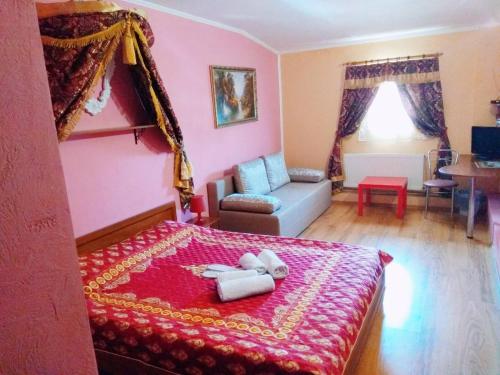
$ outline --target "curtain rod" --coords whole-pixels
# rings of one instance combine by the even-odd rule
[[[348,62],[341,64],[345,66],[362,65],[366,65],[383,62],[393,62],[397,61],[406,60],[423,59],[437,57],[438,57],[444,54],[442,53],[433,53],[431,54],[427,54],[407,56],[396,57],[394,58],[376,59],[360,61],[359,61]]]

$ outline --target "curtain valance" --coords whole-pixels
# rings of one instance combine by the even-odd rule
[[[87,2],[44,4],[38,4],[39,22],[58,138],[61,142],[68,137],[77,123],[85,104],[102,76],[121,42],[123,49],[122,57],[124,63],[130,66],[136,90],[144,107],[152,122],[158,125],[175,155],[174,164],[174,185],[180,191],[181,205],[186,208],[193,193],[192,168],[184,149],[183,136],[166,91],[151,54],[150,47],[154,40],[152,31],[146,19],[137,12],[119,9],[116,4],[94,1]]]
[[[347,66],[345,74],[345,82],[344,89],[372,88],[377,86],[384,81],[393,81],[403,84],[418,84],[422,83],[435,82],[440,80],[439,71],[439,65],[438,58],[426,58],[428,59],[411,60],[407,60],[392,62],[364,65]]]

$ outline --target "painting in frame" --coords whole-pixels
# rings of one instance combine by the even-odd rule
[[[256,70],[251,68],[230,67],[220,66],[210,66],[211,81],[215,123],[215,128],[219,128],[246,122],[258,120],[257,107],[256,78]]]

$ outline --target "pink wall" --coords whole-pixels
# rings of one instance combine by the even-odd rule
[[[0,121],[2,132],[0,139],[0,317],[0,374],[97,374],[77,261],[76,252],[50,102],[49,92],[34,5],[31,0],[3,0],[0,9],[0,81],[2,85],[0,92]]]
[[[206,195],[206,182],[222,176],[234,164],[280,150],[280,126],[277,55],[238,34],[188,20],[150,9],[145,9],[155,36],[155,42],[152,51],[170,97],[183,132],[188,155],[194,167],[196,193]],[[146,131],[144,138],[135,146],[132,134],[123,134],[97,138],[70,140],[61,144],[60,148],[75,233],[79,236],[175,199],[179,208],[178,194],[172,187],[173,155],[168,151],[166,144],[155,130]],[[258,121],[220,129],[214,128],[209,69],[209,65],[239,66],[257,68]],[[113,127],[142,122],[135,95],[128,85],[128,72],[118,63],[112,86],[112,99],[102,113],[93,117],[85,114],[76,129],[81,130],[102,127]],[[131,4],[121,3],[125,7],[136,7]]]

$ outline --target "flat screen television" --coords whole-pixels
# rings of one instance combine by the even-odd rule
[[[489,127],[473,126],[472,131],[471,152],[481,159],[488,160],[493,160],[500,159],[500,127]]]

